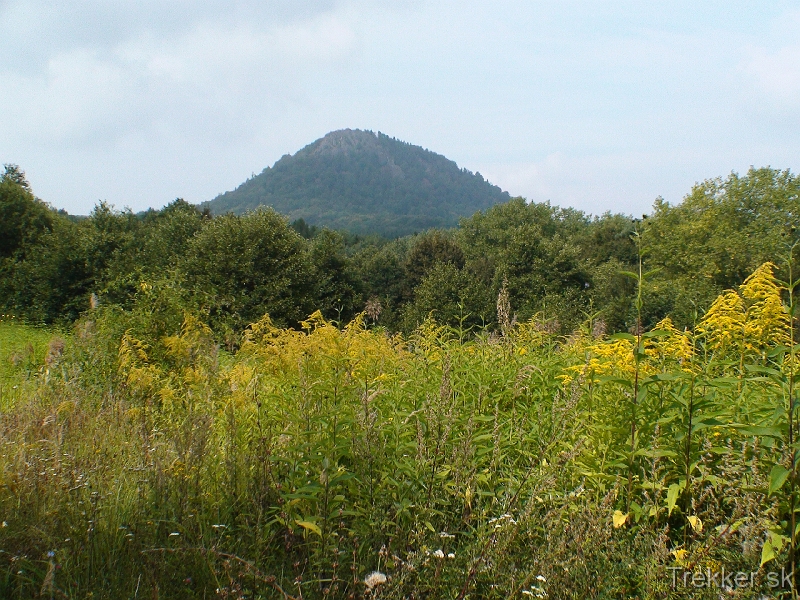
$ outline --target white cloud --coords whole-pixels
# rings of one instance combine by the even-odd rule
[[[131,130],[147,129],[154,119],[187,121],[196,128],[194,137],[207,138],[201,132],[210,121],[221,120],[219,128],[231,127],[256,109],[297,95],[303,72],[309,68],[318,69],[346,57],[354,47],[355,35],[352,29],[337,16],[323,14],[301,23],[282,24],[261,30],[250,25],[215,27],[202,23],[178,36],[158,38],[146,33],[123,41],[106,51],[93,48],[69,49],[53,54],[43,72],[30,75],[6,71],[0,94],[0,106],[5,114],[14,113],[3,135],[9,144],[23,138],[39,140],[56,140],[60,143],[85,140],[97,132],[112,139],[126,134]]]
[[[758,92],[761,97],[765,95],[773,102],[776,107],[790,109],[800,107],[800,44],[795,43],[781,48],[775,51],[771,51],[763,47],[752,48],[749,57],[742,65],[743,70],[752,78],[753,90]]]
[[[774,110],[781,116],[791,113],[795,113],[800,106],[800,43],[797,39],[797,32],[800,27],[800,10],[791,10],[785,12],[770,23],[769,35],[755,43],[748,43],[745,47],[738,71],[744,75],[751,104],[754,110]]]
[[[0,55],[13,58],[0,63],[0,162],[17,162],[26,170],[38,195],[73,212],[87,212],[98,197],[138,209],[163,204],[179,195],[196,202],[211,198],[331,130],[346,127],[378,130],[443,154],[514,193],[598,212],[609,208],[641,213],[659,193],[677,201],[694,181],[753,164],[792,167],[800,161],[795,135],[776,114],[784,116],[798,106],[800,51],[795,40],[796,27],[778,7],[756,6],[743,0],[670,0],[658,6],[631,1],[571,0],[565,3],[459,0],[234,0],[225,4],[208,0],[144,0],[140,2],[23,0],[0,0]]]
[[[560,151],[554,152],[537,161],[487,165],[480,171],[488,179],[513,195],[520,195],[533,202],[549,202],[562,207],[571,207],[596,215],[608,211],[634,215],[639,215],[649,212],[655,199],[659,196],[674,204],[680,202],[695,184],[713,176],[724,176],[732,170],[744,172],[751,166],[732,153],[717,154],[712,148],[696,149],[611,152],[588,154]]]

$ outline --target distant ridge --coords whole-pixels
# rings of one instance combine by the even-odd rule
[[[436,227],[453,227],[460,217],[471,215],[510,198],[508,193],[484,180],[480,174],[461,169],[452,161],[439,154],[398,140],[381,133],[346,129],[332,132],[291,155],[287,155],[238,187],[204,204],[214,215],[229,212],[240,214],[261,206],[270,206],[292,220],[303,219],[307,224],[347,230],[357,233],[377,233],[391,237],[403,235]]]

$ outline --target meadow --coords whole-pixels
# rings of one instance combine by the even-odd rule
[[[409,335],[391,334],[361,314],[348,324],[334,324],[315,312],[296,329],[278,327],[266,316],[246,328],[238,349],[223,353],[208,325],[197,315],[169,303],[170,291],[142,285],[131,309],[100,305],[86,312],[67,333],[0,323],[3,410],[0,414],[0,597],[17,598],[707,598],[730,597],[787,597],[796,560],[798,486],[795,453],[798,431],[794,280],[778,281],[776,266],[766,262],[739,286],[720,295],[691,328],[679,329],[667,318],[648,330],[605,335],[603,322],[590,314],[574,332],[564,336],[541,315],[516,323],[504,285],[497,300],[498,327],[446,326],[429,319]],[[636,306],[641,314],[647,273],[628,273],[639,291]]]

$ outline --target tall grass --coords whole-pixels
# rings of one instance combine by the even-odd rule
[[[65,342],[57,331],[48,328],[27,326],[10,315],[0,315],[0,410],[12,405],[20,398],[32,392],[31,381],[50,367],[63,351]]]
[[[249,327],[236,354],[222,357],[207,326],[190,313],[178,319],[175,308],[154,312],[150,301],[130,313],[107,307],[87,314],[64,349],[35,379],[35,388],[13,400],[0,418],[0,596],[89,598],[300,598],[719,597],[720,589],[673,586],[674,578],[707,570],[754,571],[752,586],[732,591],[739,594],[773,593],[768,572],[792,562],[795,463],[791,441],[795,431],[786,395],[795,374],[787,289],[766,265],[707,312],[694,331],[678,331],[668,319],[649,332],[607,338],[589,324],[568,338],[558,338],[539,322],[505,323],[500,333],[455,331],[428,321],[407,339],[367,327],[361,317],[341,329],[314,313],[299,331],[276,328],[267,317]]]

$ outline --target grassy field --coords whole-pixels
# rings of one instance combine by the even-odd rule
[[[64,351],[59,342],[50,343],[56,338],[63,341],[63,335],[51,329],[30,326],[20,323],[9,317],[3,317],[0,321],[0,409],[7,409],[21,395],[23,390],[29,390],[31,379],[36,377],[46,366],[48,352],[54,353]]]
[[[568,337],[558,337],[542,322],[501,323],[500,332],[464,331],[427,323],[406,339],[368,328],[360,318],[341,329],[313,314],[301,332],[274,327],[268,317],[250,326],[238,351],[222,360],[209,327],[189,313],[174,332],[144,307],[127,312],[111,307],[97,309],[80,322],[64,352],[27,370],[9,370],[33,386],[0,416],[0,596],[12,598],[661,598],[778,597],[788,591],[772,578],[793,567],[798,493],[794,448],[797,432],[795,348],[791,320],[794,298],[766,264],[737,290],[721,295],[693,331],[679,331],[666,319],[651,331],[605,337],[592,321]],[[8,325],[17,342],[47,345],[46,332]],[[747,573],[748,578],[722,592],[720,573]]]

